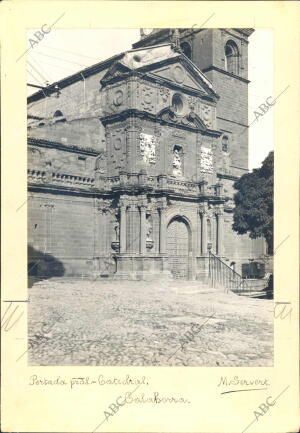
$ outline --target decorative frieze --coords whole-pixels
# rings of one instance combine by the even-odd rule
[[[189,108],[193,111],[195,111],[197,103],[197,98],[196,98],[192,96],[188,96],[188,104]]]
[[[141,86],[141,99],[140,103],[143,110],[146,111],[154,112],[155,110],[155,90],[152,86],[148,86],[144,85],[145,86]]]
[[[207,127],[210,128],[212,127],[212,107],[209,105],[203,104],[202,106],[202,110],[201,117]]]
[[[170,100],[170,90],[166,87],[161,86],[159,90],[159,93],[162,99],[164,105],[168,105],[168,104]]]

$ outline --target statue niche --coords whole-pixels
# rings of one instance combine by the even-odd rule
[[[140,136],[140,150],[143,162],[147,164],[155,164],[156,158],[156,148],[157,140],[155,136],[149,134],[141,133]]]
[[[101,177],[106,175],[106,169],[107,171],[106,162],[106,154],[105,152],[101,152],[97,158],[96,161],[95,166],[95,170]]]
[[[183,159],[183,152],[181,147],[179,146],[174,146],[173,151],[173,159],[172,163],[173,169],[173,175],[177,177],[181,177],[183,173],[182,161]]]
[[[147,250],[153,249],[152,248],[154,243],[152,238],[153,228],[153,223],[151,214],[147,214],[146,217],[146,246]]]
[[[117,212],[114,216],[113,225],[113,234],[112,232],[113,239],[111,245],[112,249],[116,251],[119,251],[120,241],[120,226],[119,215]]]

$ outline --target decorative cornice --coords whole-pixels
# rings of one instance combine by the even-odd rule
[[[40,147],[49,148],[53,148],[74,153],[83,154],[91,156],[99,156],[100,152],[95,150],[84,148],[82,148],[78,146],[72,145],[68,145],[68,146],[61,143],[48,140],[30,137],[27,138],[28,145],[32,145]]]
[[[237,31],[247,36],[248,37],[256,30],[252,28],[234,28],[233,30]]]
[[[64,186],[60,185],[46,184],[28,183],[28,191],[37,192],[49,193],[67,195],[79,196],[90,197],[97,197],[106,199],[113,198],[115,194],[111,191],[101,190],[94,188],[85,189],[72,186]]]
[[[203,69],[202,72],[205,73],[213,70],[224,74],[225,75],[235,78],[239,80],[248,84],[250,81],[249,80],[237,75],[233,73],[231,73],[213,65]]]
[[[135,109],[128,109],[118,113],[110,114],[110,115],[100,118],[104,125],[111,124],[118,121],[122,121],[127,119],[131,117],[135,117],[143,119],[144,118],[163,125],[168,125],[178,129],[196,132],[201,132],[202,135],[206,135],[214,137],[218,137],[222,135],[222,132],[216,130],[208,129],[204,130],[200,128],[196,128],[192,126],[174,123],[165,119],[158,118],[157,116],[148,112],[142,111]]]
[[[217,177],[221,179],[226,179],[235,181],[239,179],[239,177],[237,176],[225,174],[219,173],[217,173]]]
[[[146,74],[135,70],[123,75],[116,76],[109,79],[102,83],[103,85],[103,89],[108,86],[110,86],[123,81],[123,82],[128,83],[138,79],[140,83],[145,82],[150,82],[175,91],[184,91],[186,94],[204,99],[211,102],[216,102],[216,99],[219,99],[219,96],[213,96],[200,90],[189,87],[184,85],[180,85],[167,79],[154,74],[150,71]]]
[[[147,82],[153,83],[176,91],[183,91],[188,94],[203,99],[207,100],[211,102],[215,102],[219,99],[219,95],[212,91],[202,82],[204,88],[206,88],[206,93],[202,90],[194,88],[189,87],[182,84],[178,84],[165,78],[159,76],[154,74],[152,70],[142,72],[142,67],[138,70],[134,70],[125,73],[121,75],[117,75],[106,79],[101,81],[102,89],[104,89],[117,83],[123,82],[127,83],[134,80],[139,79],[141,83],[142,81]],[[167,64],[163,61],[156,64],[156,68],[161,64]],[[177,63],[180,60],[177,56],[175,59]],[[174,61],[174,59],[169,59],[172,64]],[[147,66],[143,70],[149,67]]]

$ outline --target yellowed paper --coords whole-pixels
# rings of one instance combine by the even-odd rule
[[[2,300],[1,307],[2,329],[2,432],[201,432],[205,433],[228,432],[296,432],[299,428],[299,377],[299,331],[299,279],[298,275],[299,249],[299,81],[300,74],[299,39],[300,10],[298,2],[136,2],[100,1],[46,2],[2,2],[0,6],[1,50],[2,191]],[[204,26],[215,28],[265,28],[273,30],[274,59],[274,98],[288,87],[273,109],[274,124],[275,174],[275,247],[287,238],[274,257],[275,281],[274,312],[274,367],[125,367],[29,366],[27,358],[27,234],[26,201],[27,197],[26,56],[18,59],[28,47],[27,31],[51,24],[60,16],[56,29],[108,29],[127,28],[200,27],[211,17]],[[131,398],[105,421],[105,413],[116,400],[123,401],[127,392],[144,393],[149,397],[157,393],[162,397],[178,398],[178,403],[133,402]],[[245,390],[242,379],[267,389],[257,392],[224,392],[238,389]],[[283,314],[275,302],[286,303],[287,307]],[[103,383],[103,379],[116,379],[117,384]],[[21,213],[15,211],[25,202],[24,208]],[[254,110],[249,110],[249,121]],[[128,374],[133,382],[128,383]]]

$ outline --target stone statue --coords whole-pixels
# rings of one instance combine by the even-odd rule
[[[115,240],[118,241],[119,241],[119,224],[117,221],[114,228],[115,232]]]
[[[119,241],[120,227],[118,216],[116,214],[114,222],[115,242],[116,241],[118,242]]]
[[[146,240],[152,240],[152,233],[153,229],[152,228],[151,217],[147,217],[146,220]]]
[[[97,158],[95,164],[95,170],[97,171],[101,174],[105,174],[106,172],[106,156],[104,152],[101,152]]]
[[[149,134],[140,133],[140,148],[143,161],[147,164],[151,163],[155,163],[156,159],[156,137]]]
[[[174,149],[173,154],[173,173],[175,176],[179,176],[182,175],[182,163],[180,155],[178,149]]]

